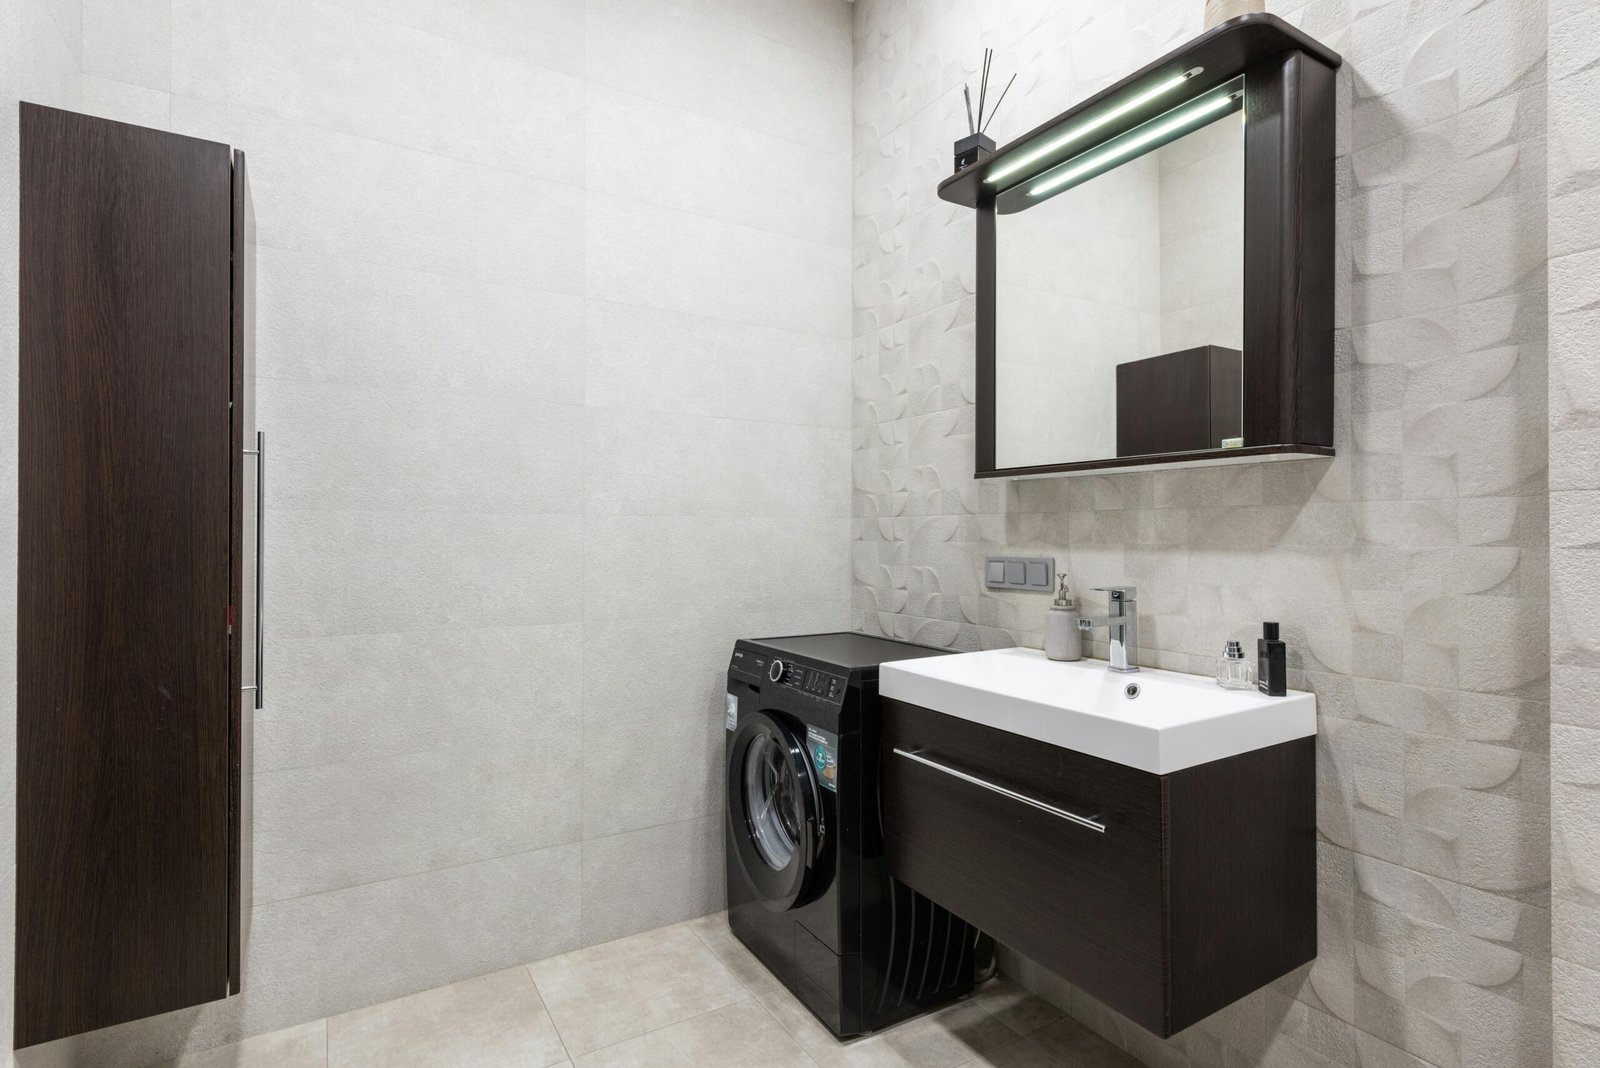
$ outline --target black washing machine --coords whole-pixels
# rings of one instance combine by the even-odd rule
[[[943,654],[940,650],[868,635],[835,633],[737,641],[728,672],[726,719],[727,799],[726,839],[729,924],[734,934],[836,1035],[843,1037],[873,1031],[968,993],[973,986],[976,929],[890,877],[884,856],[878,801],[879,664]]]

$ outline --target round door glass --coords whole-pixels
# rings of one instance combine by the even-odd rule
[[[762,733],[752,741],[747,750],[744,765],[744,798],[750,831],[758,852],[765,864],[780,872],[789,866],[795,855],[805,822],[800,788],[794,768],[778,739]]]

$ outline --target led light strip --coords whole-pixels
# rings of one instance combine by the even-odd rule
[[[1179,87],[1204,71],[1204,67],[1195,67],[1157,85],[1122,104],[1107,111],[1057,137],[986,175],[983,181],[987,184],[996,183],[1028,167],[1039,160],[1105,126],[1120,117]]]
[[[1097,170],[1105,164],[1118,160],[1195,122],[1224,109],[1243,96],[1242,90],[1227,94],[1213,97],[1153,126],[1149,129],[1089,158],[1035,184],[1028,191],[1028,196],[1035,197],[1054,191],[1078,178]]]

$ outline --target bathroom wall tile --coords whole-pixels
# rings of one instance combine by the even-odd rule
[[[822,154],[782,137],[783,131],[752,129],[641,96],[594,87],[585,94],[585,184],[587,189],[842,247],[850,246],[850,162],[847,156]]]
[[[524,62],[575,75],[582,75],[584,31],[584,0],[542,0],[536,3],[502,3],[497,0],[467,0],[444,9],[429,0],[337,0],[342,6],[366,16],[389,20],[482,50],[499,53]]]
[[[591,0],[586,13],[587,76],[593,82],[692,110],[752,129],[773,132],[819,152],[838,152],[843,138],[848,138],[850,106],[839,65],[737,26],[683,7],[644,0]]]
[[[497,52],[477,49],[388,20],[369,17],[329,0],[251,1],[219,6],[193,0],[175,0],[172,11],[172,89],[186,96],[269,112],[280,117],[478,163],[575,183],[581,172],[582,136],[574,136],[573,115],[583,106],[580,80]]]
[[[592,410],[587,417],[587,451],[585,509],[587,515],[713,515],[717,516],[792,515],[846,519],[850,505],[845,490],[848,465],[848,431],[842,428],[808,427],[731,418]]]
[[[576,516],[268,510],[265,570],[266,641],[338,634],[365,634],[462,626],[517,626],[579,621],[582,614],[581,592],[567,579],[584,554],[583,520]]]
[[[450,159],[438,154],[286,120],[264,112],[182,96],[173,97],[173,130],[237,145],[248,155],[260,245],[326,255],[342,255],[365,262],[575,294],[582,282],[575,269],[582,254],[583,196],[575,187],[509,171]]]
[[[853,577],[858,626],[959,648],[1038,642],[1040,603],[990,594],[976,581],[983,554],[1048,550],[1080,587],[1115,578],[1141,586],[1146,663],[1203,672],[1223,637],[1251,637],[1265,617],[1288,627],[1295,680],[1320,696],[1318,829],[1326,842],[1321,873],[1321,952],[1315,965],[1171,1042],[1158,1042],[1052,978],[1030,969],[1023,980],[1148,1064],[1541,1064],[1549,1059],[1549,911],[1551,778],[1548,687],[1579,695],[1595,675],[1582,667],[1548,680],[1547,583],[1579,562],[1547,560],[1546,463],[1577,487],[1600,450],[1547,440],[1547,389],[1586,412],[1587,376],[1560,390],[1546,367],[1543,9],[1278,4],[1273,9],[1342,50],[1338,303],[1336,460],[985,486],[972,480],[971,336],[960,272],[971,268],[966,212],[936,202],[974,41],[998,47],[1028,120],[1038,121],[1199,30],[1199,11],[1159,3],[1034,19],[1029,9],[882,3],[857,5]],[[1379,867],[1357,887],[1351,858]]]
[[[720,813],[583,841],[582,882],[583,887],[582,942],[594,944],[699,916],[724,908],[726,892],[724,868],[724,816]],[[639,873],[649,871],[651,877],[642,880]],[[537,971],[534,978],[545,989]]]
[[[716,19],[733,23],[769,39],[848,68],[853,64],[851,13],[830,0],[685,0],[684,6]]]
[[[431,269],[412,270],[355,258],[264,247],[257,249],[257,370],[262,377],[371,386],[410,387],[432,396],[442,390],[502,398],[502,404],[522,396],[543,404],[583,404],[586,361],[579,358],[585,344],[582,300],[577,296],[443,274]]]
[[[163,91],[171,88],[170,70],[172,61],[171,6],[169,0],[82,0],[82,69],[85,74]]]
[[[850,257],[845,249],[624,199],[590,193],[586,201],[585,292],[590,298],[837,337],[848,336],[843,271]]]
[[[790,4],[639,0],[437,4],[364,0],[84,5],[80,75],[78,0],[29,0],[0,10],[6,41],[29,42],[0,73],[15,95],[237,145],[248,153],[257,220],[259,418],[268,435],[267,705],[255,723],[249,794],[258,875],[244,994],[226,1001],[102,1032],[51,1052],[71,1063],[138,1066],[715,909],[723,900],[719,710],[728,650],[737,635],[834,630],[849,623],[845,499],[847,436],[850,109],[849,8],[829,0]],[[782,474],[722,470],[718,451],[785,452]],[[705,460],[640,480],[623,447]],[[606,669],[619,650],[673,670],[648,679]],[[752,176],[724,197],[705,198],[706,174],[737,168]],[[639,753],[673,759],[683,776],[641,775]],[[656,877],[646,886],[634,876],[646,857]],[[590,192],[604,217],[589,226]]]
[[[744,418],[809,426],[848,427],[850,419],[847,383],[848,341],[801,330],[787,330],[592,299],[585,304],[584,396],[591,407]],[[795,389],[795,382],[815,383],[815,388]]]
[[[266,674],[272,700],[254,716],[254,768],[258,774],[351,761],[383,761],[405,756],[421,756],[465,745],[515,755],[547,732],[546,723],[570,730],[580,713],[584,698],[585,626],[579,622],[538,626],[364,633],[273,640]]]
[[[80,80],[79,110],[85,114],[155,129],[170,128],[171,98],[168,92],[85,74]]]
[[[258,906],[253,915],[251,952],[246,964],[246,984],[253,975],[261,977],[261,992],[249,1009],[269,1024],[273,1015],[293,1015],[309,1000],[330,1015],[446,981],[471,977],[572,948],[576,944],[579,915],[578,845],[568,845]],[[327,960],[326,946],[347,946],[338,961]]]
[[[849,520],[808,517],[619,516],[591,517],[585,521],[584,550],[589,581],[582,593],[588,620],[634,615],[671,620],[689,604],[702,614],[749,613],[778,602],[808,604],[828,604],[849,589],[849,566],[841,554],[826,553],[818,547],[842,544],[848,539]],[[651,578],[647,586],[639,583],[642,574]],[[609,566],[626,559],[627,568]]]
[[[579,839],[581,740],[577,716],[530,716],[522,743],[513,749],[491,748],[464,738],[447,749],[369,760],[354,760],[279,771],[259,771],[254,775],[253,800],[257,823],[253,837],[254,901],[261,904],[574,842]]]
[[[266,498],[267,509],[335,509],[374,512],[435,512],[513,514],[578,514],[583,508],[585,410],[576,405],[551,403],[506,392],[473,395],[443,391],[431,386],[270,380],[258,386],[257,425],[268,432],[270,453]]]

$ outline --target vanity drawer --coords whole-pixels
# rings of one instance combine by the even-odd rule
[[[881,751],[881,806],[886,853],[894,877],[1158,1035],[1169,1036],[1315,957],[1315,739],[1301,738],[1159,776],[893,699],[885,699]]]
[[[1161,1018],[1137,1015],[1140,1006],[1160,1007],[1164,999],[1161,777],[892,700],[885,700],[881,791],[887,855],[896,877],[1025,955],[1049,946],[1040,963],[1070,959],[1072,981],[1152,1030],[1161,1030]]]

